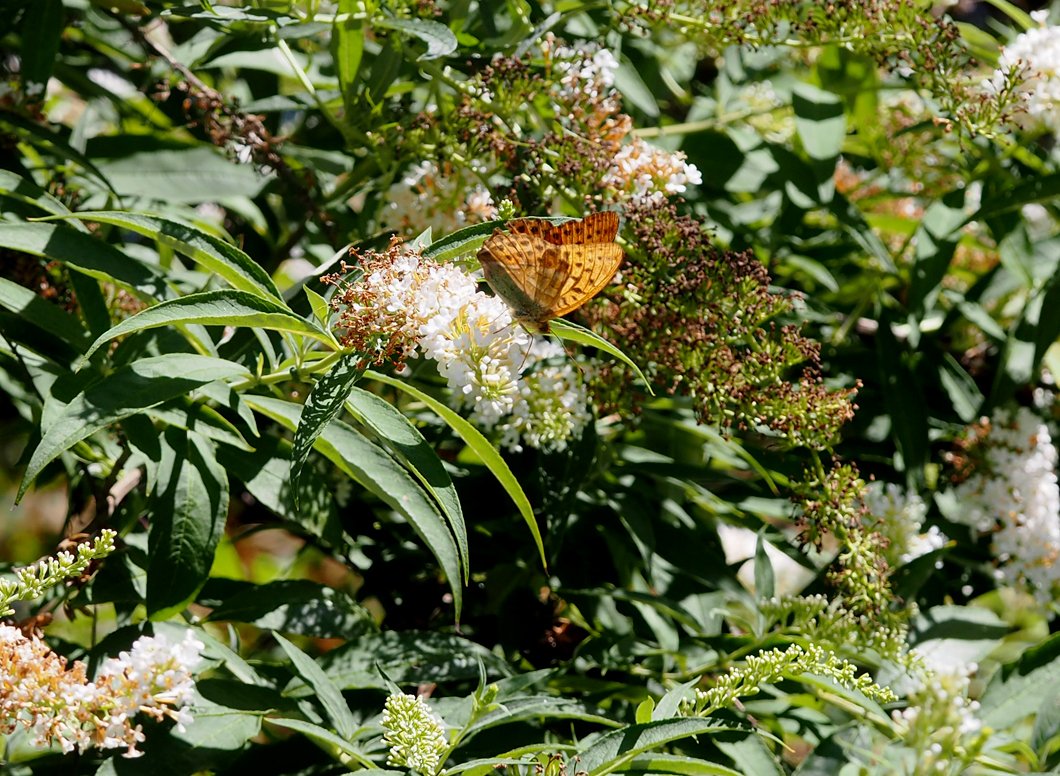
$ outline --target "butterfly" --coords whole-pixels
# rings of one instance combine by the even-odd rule
[[[516,320],[535,331],[547,334],[549,321],[575,310],[601,291],[613,277],[623,258],[623,249],[614,242],[619,226],[618,214],[612,212],[597,212],[584,218],[557,224],[541,219],[518,219],[507,222],[508,232],[496,229],[478,252],[478,259],[490,286],[510,307]]]

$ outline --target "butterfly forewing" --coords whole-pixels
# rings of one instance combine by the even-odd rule
[[[609,211],[590,214],[583,219],[555,224],[544,219],[519,219],[507,222],[506,226],[511,232],[525,234],[536,237],[555,245],[564,245],[613,242],[617,236],[619,221],[617,213]]]
[[[623,252],[620,246],[612,242],[560,247],[564,254],[569,271],[560,293],[554,302],[551,311],[552,317],[562,316],[578,308],[601,291],[611,281],[623,258]]]
[[[593,213],[581,220],[555,224],[543,219],[518,219],[507,222],[508,233],[497,230],[483,245],[478,255],[487,281],[496,293],[511,307],[516,318],[546,332],[548,320],[572,312],[597,294],[612,278],[623,258],[623,250],[614,242],[620,220],[615,212]]]

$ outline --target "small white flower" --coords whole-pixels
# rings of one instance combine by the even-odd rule
[[[1056,471],[1058,455],[1046,424],[1028,408],[1021,407],[1013,413],[1001,408],[992,416],[988,433],[979,442],[983,451],[983,464],[980,470],[958,485],[954,492],[962,508],[954,518],[979,532],[992,534],[992,550],[999,563],[998,574],[1002,582],[1026,586],[1043,605],[1053,600],[1060,584],[1060,491]]]
[[[927,510],[925,503],[915,492],[907,492],[895,483],[871,482],[866,490],[865,503],[870,515],[875,520],[874,529],[890,541],[886,553],[887,560],[894,565],[901,565],[945,545],[947,538],[934,525],[924,534],[922,529]]]
[[[689,185],[699,185],[702,181],[701,173],[695,165],[687,163],[682,152],[670,152],[657,148],[638,138],[622,147],[615,156],[610,169],[603,179],[603,185],[634,204],[658,204],[671,195],[684,193]]]

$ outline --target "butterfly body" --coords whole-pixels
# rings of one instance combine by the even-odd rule
[[[618,228],[618,216],[612,212],[589,214],[585,219],[556,224],[540,219],[520,219],[508,222],[509,233],[497,229],[484,243],[478,254],[487,282],[510,307],[517,321],[535,330],[546,334],[549,321],[577,309],[604,288],[617,270],[623,256],[622,248],[614,243]]]

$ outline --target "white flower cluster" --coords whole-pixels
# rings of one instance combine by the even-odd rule
[[[162,637],[141,637],[127,651],[105,661],[94,681],[88,680],[84,663],[77,661],[68,669],[64,658],[55,653],[39,638],[26,636],[18,629],[0,624],[0,734],[10,734],[18,725],[31,729],[39,747],[57,743],[65,753],[96,748],[104,749],[125,748],[125,758],[143,754],[136,747],[145,740],[141,726],[132,722],[141,713],[160,721],[167,717],[175,720],[180,731],[193,720],[185,707],[191,702],[195,687],[192,674],[204,646],[190,630],[177,645]]]
[[[562,347],[556,343],[546,339],[535,339],[529,350],[528,361],[535,367],[522,375],[518,395],[510,415],[497,425],[501,445],[513,451],[521,450],[521,441],[530,447],[547,452],[564,449],[572,438],[576,438],[590,421],[589,402],[584,383],[566,358]],[[561,359],[560,363],[549,363],[552,359]]]
[[[389,748],[388,765],[408,768],[428,776],[435,776],[447,747],[444,724],[421,698],[405,694],[392,694],[386,699],[381,721],[384,729],[384,741]]]
[[[537,344],[512,317],[510,308],[498,297],[479,291],[476,279],[455,265],[438,263],[406,251],[386,265],[373,270],[359,281],[362,296],[384,314],[402,313],[403,337],[413,344],[403,357],[413,357],[418,350],[437,363],[438,372],[446,379],[455,407],[467,410],[474,423],[488,430],[498,430],[504,447],[520,450],[520,442],[544,451],[564,449],[568,441],[577,437],[590,419],[584,385],[570,364],[555,366],[545,363],[563,350],[547,340]]]
[[[613,109],[617,111],[617,95],[613,90],[619,62],[609,50],[601,48],[595,43],[583,43],[577,47],[559,46],[552,50],[552,38],[547,38],[543,45],[546,57],[551,56],[554,72],[560,76],[554,94],[560,103],[573,104],[584,102],[595,104],[610,102]]]
[[[927,511],[925,503],[916,492],[907,491],[894,483],[873,482],[868,485],[864,501],[870,515],[874,520],[874,529],[889,541],[885,554],[889,563],[894,566],[906,564],[912,560],[944,546],[948,538],[932,525],[927,532],[921,532]]]
[[[1041,126],[1054,132],[1060,131],[1060,26],[1045,26],[1028,29],[1002,49],[998,66],[993,75],[985,84],[988,91],[998,92],[1004,89],[1015,75],[1025,111],[1025,124]]]
[[[919,752],[918,765],[923,768],[922,772],[964,772],[963,769],[951,770],[956,766],[969,764],[981,750],[988,736],[978,715],[980,703],[968,697],[970,678],[978,670],[975,663],[954,666],[939,670],[927,670],[913,679],[914,686],[907,696],[909,706],[904,709],[891,711],[892,719],[901,732],[901,740],[904,745]]]
[[[1045,423],[1030,409],[1022,407],[1013,412],[999,408],[990,419],[989,430],[979,441],[984,464],[970,477],[956,487],[954,493],[961,507],[955,519],[982,533],[992,532],[992,550],[999,563],[998,577],[1010,584],[1024,584],[1042,604],[1053,601],[1060,578],[1060,488],[1056,474],[1057,452]]]
[[[419,232],[430,226],[434,232],[447,233],[467,225],[491,220],[497,218],[497,208],[487,188],[479,181],[470,186],[465,178],[466,173],[447,164],[440,166],[429,159],[412,166],[401,180],[389,188],[383,227],[405,233]]]
[[[603,185],[612,190],[617,198],[636,204],[660,205],[668,196],[685,192],[689,184],[699,185],[702,181],[701,173],[695,165],[687,163],[684,152],[670,152],[652,146],[642,139],[636,138],[631,142],[622,146],[614,158],[610,169],[603,179]]]

